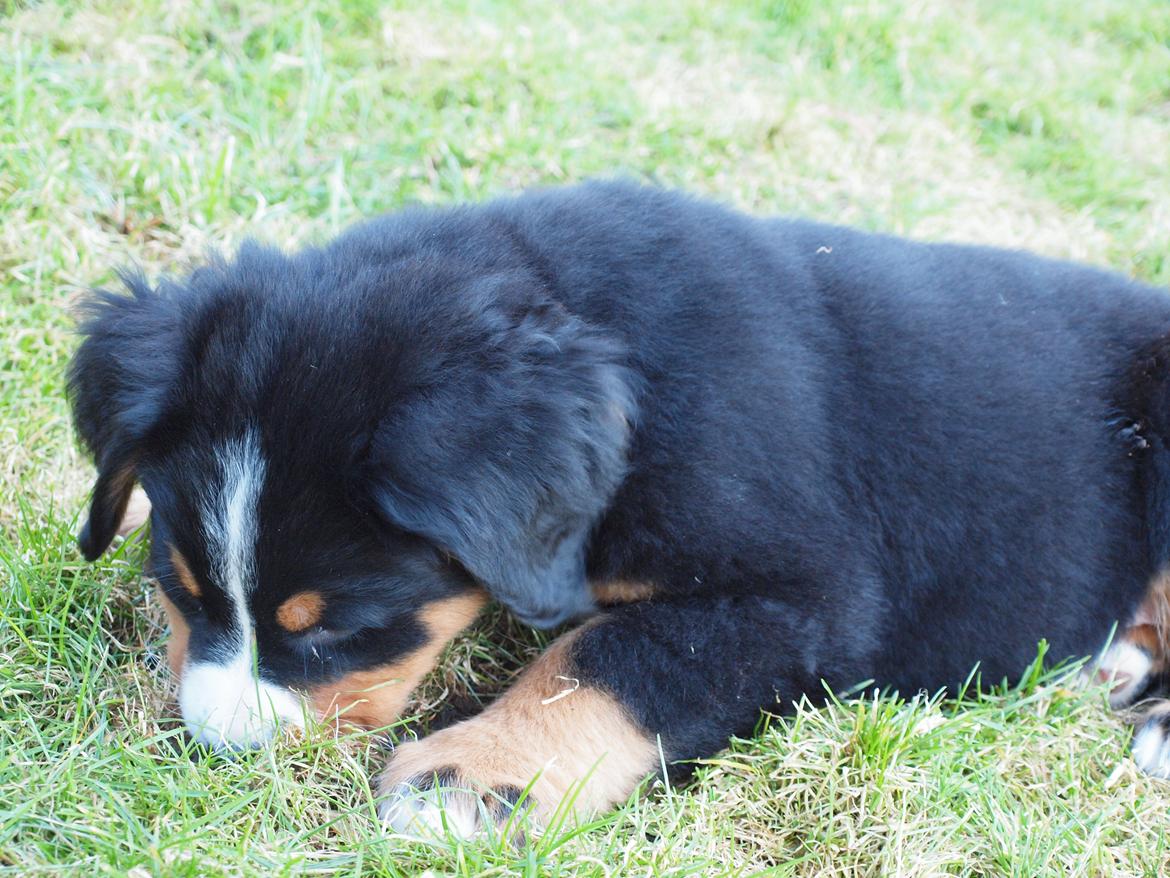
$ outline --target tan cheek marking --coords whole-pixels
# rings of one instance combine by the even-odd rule
[[[307,591],[298,593],[281,604],[276,613],[277,622],[286,630],[290,632],[298,632],[303,631],[319,622],[322,616],[324,607],[324,600],[318,592]]]
[[[649,583],[623,580],[617,580],[608,582],[591,584],[593,594],[598,603],[605,605],[610,604],[620,604],[636,602],[647,600],[653,596],[656,590],[655,586]]]
[[[366,728],[376,728],[390,724],[400,716],[410,694],[426,674],[433,668],[448,642],[475,619],[487,602],[487,594],[480,589],[457,596],[430,603],[420,612],[420,620],[429,634],[428,642],[403,660],[386,666],[352,673],[327,685],[310,690],[312,701],[325,719],[339,718],[348,724]]]
[[[390,793],[394,786],[445,768],[455,768],[474,788],[527,787],[533,777],[532,795],[538,819],[545,823],[579,783],[572,809],[580,814],[602,811],[626,799],[640,780],[660,765],[656,740],[631,720],[619,702],[602,690],[579,684],[567,659],[571,644],[591,622],[558,639],[505,694],[479,716],[399,747],[379,783],[380,794]]]
[[[195,598],[201,598],[202,594],[201,587],[180,552],[172,546],[169,552],[170,560],[182,587]]]
[[[180,611],[159,587],[156,591],[166,614],[171,633],[167,643],[167,660],[172,673],[177,679],[181,678],[187,655],[190,629]]]

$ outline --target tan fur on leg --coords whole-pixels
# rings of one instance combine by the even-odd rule
[[[580,628],[556,641],[509,691],[479,716],[400,747],[376,785],[383,817],[395,830],[420,835],[441,826],[440,804],[445,810],[446,826],[457,835],[467,837],[482,829],[484,815],[499,822],[511,809],[504,806],[531,784],[531,804],[537,821],[545,824],[571,793],[576,794],[571,807],[575,814],[589,814],[609,808],[629,796],[639,781],[658,765],[656,741],[629,718],[619,703],[604,691],[580,684],[566,658]],[[433,785],[437,776],[441,789],[419,793]]]
[[[1111,688],[1109,698],[1112,707],[1119,709],[1129,706],[1142,694],[1152,676],[1166,672],[1170,667],[1170,574],[1164,573],[1152,582],[1146,597],[1129,623],[1096,664],[1096,682],[1109,683]]]
[[[595,599],[600,604],[604,606],[645,601],[653,597],[657,588],[651,583],[627,580],[613,580],[604,582],[591,584],[591,589]]]

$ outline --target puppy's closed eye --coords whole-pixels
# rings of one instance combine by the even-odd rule
[[[360,629],[350,628],[330,628],[320,625],[316,625],[299,633],[298,640],[304,645],[310,648],[315,648],[334,645],[348,640],[357,634]]]

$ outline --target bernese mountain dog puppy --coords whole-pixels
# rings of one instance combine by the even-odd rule
[[[114,540],[136,483],[150,499],[150,567],[171,625],[169,653],[189,734],[215,749],[249,748],[313,714],[371,728],[391,724],[447,643],[493,598],[533,627],[574,624],[482,714],[397,748],[376,787],[385,821],[404,832],[442,825],[465,836],[505,818],[523,792],[538,824],[567,799],[578,814],[611,807],[662,766],[677,772],[800,699],[866,682],[905,694],[961,687],[977,666],[984,682],[1019,676],[1046,640],[1050,660],[1093,656],[1118,705],[1160,692],[1168,662],[1163,622],[1170,533],[1170,295],[1113,273],[1000,249],[919,243],[799,220],[757,218],[656,188],[604,181],[451,209],[410,209],[359,225],[327,245],[287,254],[253,243],[178,280],[125,276],[130,295],[96,292],[68,378],[76,425],[99,470],[80,549],[93,560]],[[1133,755],[1148,773],[1170,775],[1170,710],[1155,701],[1137,735]]]

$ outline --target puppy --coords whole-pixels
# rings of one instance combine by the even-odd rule
[[[732,734],[750,734],[761,709],[784,712],[797,699],[869,680],[903,693],[959,686],[977,664],[985,681],[1018,675],[1046,638],[1053,660],[1096,654],[1117,622],[1138,626],[1099,666],[1121,704],[1147,691],[1165,663],[1164,640],[1138,612],[1170,554],[1170,296],[1108,272],[996,249],[915,243],[811,222],[753,218],[682,195],[620,183],[595,183],[455,209],[406,211],[359,225],[326,246],[288,255],[253,244],[180,280],[125,276],[130,295],[96,292],[68,378],[76,426],[99,471],[80,548],[92,560],[111,543],[136,483],[152,501],[150,567],[172,627],[169,653],[189,734],[216,749],[251,747],[310,714],[375,728],[393,722],[446,643],[493,598],[534,627],[577,622],[482,715],[398,748],[376,787],[387,823],[408,832],[440,825],[465,836],[507,816],[522,796],[543,821],[570,795],[574,812],[597,812],[625,799],[646,774],[718,751]],[[1152,710],[1134,755],[1147,772],[1170,772],[1163,711]]]

